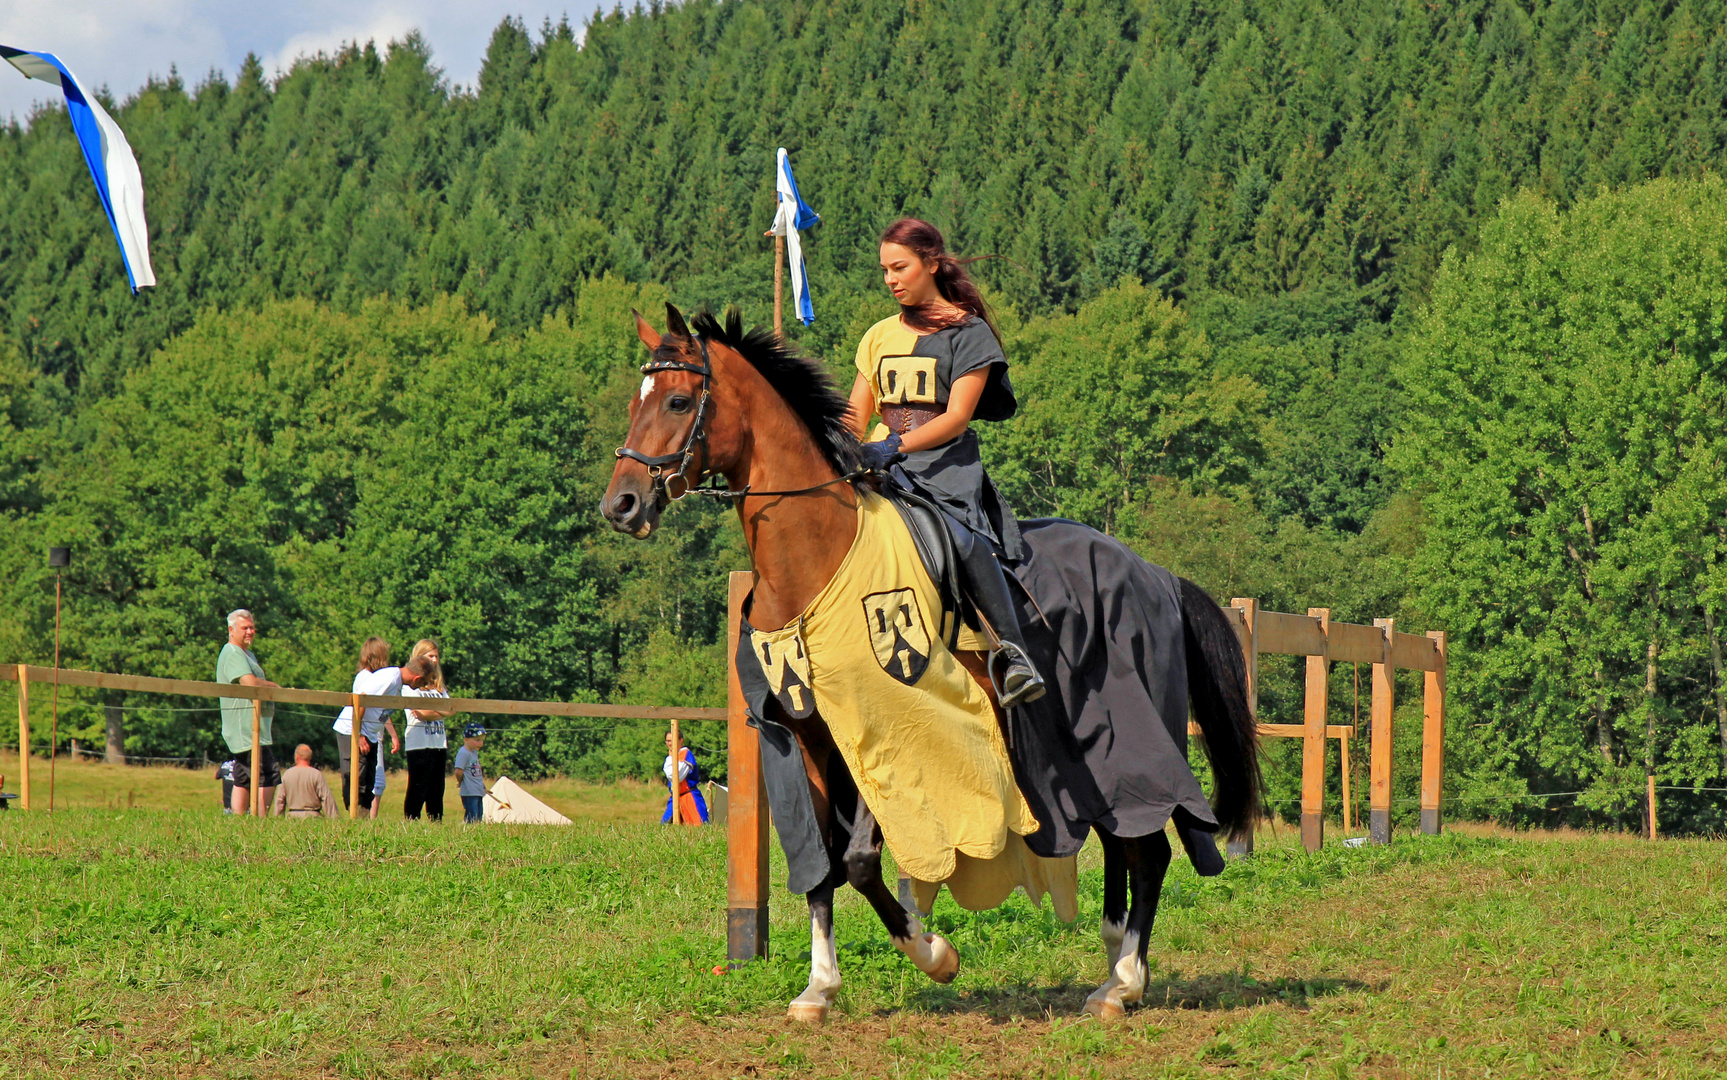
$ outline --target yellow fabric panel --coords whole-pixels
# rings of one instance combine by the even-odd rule
[[[899,316],[895,314],[874,324],[860,340],[855,361],[857,369],[870,383],[878,405],[883,401],[882,389],[878,383],[878,366],[882,356],[908,356],[914,353],[919,335],[904,327]],[[933,381],[933,365],[930,376]]]
[[[955,647],[958,651],[979,652],[988,652],[992,646],[983,634],[971,628],[961,621],[956,638]]]
[[[992,860],[978,860],[961,853],[956,856],[956,872],[945,882],[930,882],[913,878],[913,899],[918,910],[926,914],[931,911],[941,885],[946,884],[956,903],[968,910],[987,910],[1002,904],[1016,887],[1023,887],[1034,906],[1041,906],[1043,896],[1048,894],[1055,917],[1066,923],[1077,920],[1077,858],[1047,859],[1034,855],[1020,835],[1010,835],[1003,853]]]
[[[959,627],[955,646],[958,651],[988,652],[992,647],[992,643],[981,633],[970,628],[962,622]],[[891,433],[886,425],[878,422],[864,441],[884,441]]]
[[[831,581],[793,627],[801,636],[816,704],[877,822],[896,863],[909,877],[928,882],[951,882],[961,864],[957,854],[988,863],[1008,850],[1010,836],[1034,833],[1038,824],[1014,781],[1007,750],[988,699],[939,638],[937,596],[900,514],[879,495],[860,495],[858,534],[851,549]]]
[[[874,383],[878,404],[938,404],[938,358],[931,356],[891,355],[880,359]]]

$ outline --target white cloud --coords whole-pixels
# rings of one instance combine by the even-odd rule
[[[536,0],[538,8],[527,7],[522,0],[207,0],[61,0],[55,3],[0,2],[0,44],[55,53],[89,86],[106,86],[122,100],[154,76],[166,76],[172,66],[193,86],[215,69],[231,80],[249,51],[262,57],[268,75],[287,70],[298,56],[334,51],[346,42],[374,40],[380,47],[416,28],[432,46],[434,61],[453,83],[474,86],[491,32],[504,17],[521,16],[531,31],[567,15],[577,24],[600,5],[599,0]],[[0,64],[0,119],[27,116],[34,103],[59,99],[54,87],[19,76],[9,65]]]
[[[123,98],[153,75],[166,75],[171,64],[181,59],[181,70],[201,73],[222,56],[224,40],[218,28],[196,17],[196,0],[86,0],[68,3],[0,5],[0,43],[33,50],[55,52],[87,86],[106,87]],[[0,68],[0,117],[17,114],[21,120],[36,102],[61,99],[54,87],[36,80],[26,80],[8,65]]]
[[[362,44],[369,41],[375,42],[381,51],[388,42],[401,39],[420,25],[410,14],[396,10],[377,11],[366,23],[309,30],[296,34],[275,51],[260,57],[266,77],[273,78],[290,70],[297,59],[322,53],[333,53],[350,42]]]

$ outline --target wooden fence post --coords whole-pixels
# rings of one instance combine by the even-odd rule
[[[1371,709],[1369,841],[1375,844],[1389,844],[1391,836],[1394,707],[1395,703],[1395,669],[1393,661],[1395,638],[1395,619],[1375,619],[1372,623],[1384,633],[1384,650],[1382,660],[1372,664]]]
[[[1321,653],[1308,655],[1306,673],[1302,765],[1301,834],[1303,846],[1308,852],[1318,852],[1323,842],[1324,769],[1328,689],[1330,608],[1309,608],[1307,615],[1319,621],[1321,634],[1327,637]]]
[[[1350,751],[1351,737],[1347,735],[1339,738],[1340,752],[1341,779],[1342,825],[1346,837],[1354,830],[1351,779],[1352,764]],[[1353,725],[1347,730],[1354,731]]]
[[[728,961],[741,962],[769,955],[768,814],[761,772],[761,758],[758,732],[747,724],[747,711],[736,669],[736,656],[741,629],[742,607],[753,586],[754,574],[738,570],[729,577],[728,647],[728,812],[727,913]]]
[[[251,777],[251,813],[255,816],[261,817],[265,815],[262,793],[261,760],[261,712],[263,703],[261,699],[254,699],[252,714],[252,738],[250,759]]]
[[[1258,678],[1257,666],[1258,650],[1257,628],[1258,616],[1258,602],[1256,598],[1238,598],[1231,598],[1231,606],[1240,612],[1242,619],[1242,627],[1239,632],[1243,654],[1247,683],[1247,698],[1250,712],[1257,723],[1258,717],[1257,700]],[[1241,839],[1229,839],[1226,844],[1227,855],[1232,858],[1247,856],[1253,854],[1254,844],[1252,816],[1257,816],[1257,807],[1250,815],[1249,830]]]
[[[1429,631],[1426,636],[1434,641],[1437,654],[1435,668],[1425,674],[1420,827],[1424,834],[1438,836],[1442,828],[1442,812],[1443,743],[1445,716],[1446,672],[1448,657],[1447,635],[1445,631]]]
[[[360,695],[356,693],[350,696],[351,721],[350,740],[350,773],[348,798],[351,821],[360,819],[360,808],[358,800],[360,784],[360,763],[359,748],[363,712],[360,705]]]
[[[20,663],[17,668],[19,715],[20,749],[20,803],[22,809],[29,810],[31,806],[30,751],[30,737],[28,691],[28,666]]]

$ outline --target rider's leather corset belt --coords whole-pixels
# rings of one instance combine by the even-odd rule
[[[906,404],[885,404],[881,406],[882,421],[893,433],[904,435],[940,416],[946,411],[945,403],[910,403]]]

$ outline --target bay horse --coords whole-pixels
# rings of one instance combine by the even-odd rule
[[[792,350],[780,336],[759,329],[744,333],[735,309],[728,311],[725,326],[706,312],[695,316],[695,334],[670,303],[663,336],[636,313],[637,334],[651,354],[630,410],[630,425],[600,510],[614,529],[641,540],[655,531],[665,506],[718,476],[737,511],[756,572],[747,619],[755,627],[782,627],[798,619],[834,575],[852,546],[858,525],[857,442],[847,423],[848,402],[819,363]],[[818,712],[797,720],[769,698],[768,707],[796,737],[831,873],[807,893],[812,930],[810,983],[787,1009],[793,1020],[823,1021],[840,983],[832,921],[834,888],[847,882],[866,897],[898,949],[934,981],[950,982],[959,970],[959,953],[940,935],[924,932],[918,914],[904,908],[882,876],[882,833]],[[1190,582],[1179,579],[1182,626],[1168,650],[1184,650],[1187,687],[1216,781],[1210,800],[1217,824],[1199,826],[1238,834],[1248,827],[1259,797],[1256,729],[1247,705],[1244,664],[1229,623],[1214,601]],[[1086,998],[1086,1013],[1114,1020],[1143,995],[1147,980],[1146,950],[1172,848],[1163,828],[1168,809],[1154,825],[1124,834],[1092,816],[1079,824],[1079,843],[1094,829],[1104,856],[1102,935],[1110,967],[1109,979]],[[1177,808],[1174,822],[1197,866],[1207,858],[1214,874],[1223,865],[1209,836],[1196,848]],[[996,705],[983,655],[967,652],[958,658]],[[1136,659],[1112,654],[1103,663],[1112,678]],[[1103,676],[1086,671],[1076,682],[1102,683]],[[1180,746],[1185,747],[1186,715],[1182,716]]]

